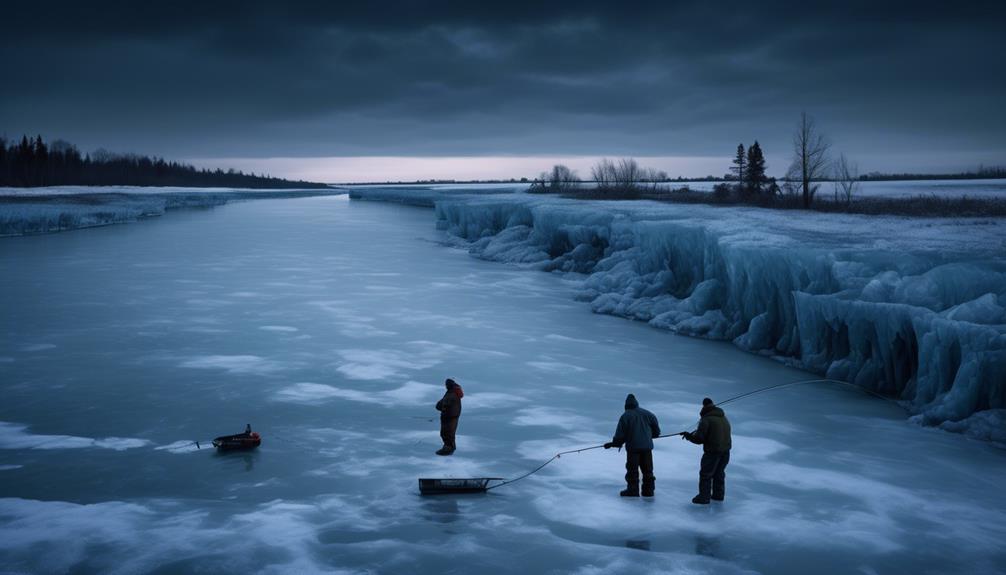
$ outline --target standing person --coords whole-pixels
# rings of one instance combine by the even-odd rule
[[[654,414],[640,407],[634,395],[628,394],[625,401],[625,410],[619,420],[615,433],[611,442],[604,444],[605,449],[626,446],[626,476],[627,488],[619,493],[622,497],[636,497],[640,496],[639,483],[639,472],[642,471],[642,496],[653,497],[655,487],[655,478],[653,474],[653,461],[652,457],[653,443],[652,439],[660,435],[659,424]]]
[[[445,456],[453,454],[456,449],[455,437],[461,410],[461,400],[464,394],[462,388],[451,378],[445,380],[446,391],[442,399],[437,402],[436,408],[440,413],[441,428],[440,433],[444,445],[436,454]]]
[[[730,458],[730,450],[732,446],[730,424],[721,408],[717,407],[710,398],[704,398],[702,402],[703,406],[700,412],[700,419],[697,429],[692,432],[684,432],[681,437],[696,444],[703,445],[703,454],[700,466],[699,493],[691,501],[696,504],[709,504],[710,500],[723,501],[725,496],[725,470]]]

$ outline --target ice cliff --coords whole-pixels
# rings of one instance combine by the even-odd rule
[[[632,318],[685,335],[731,341],[742,349],[780,359],[810,371],[850,382],[901,400],[918,422],[997,441],[1006,441],[1006,223],[993,219],[902,219],[642,202],[587,202],[514,194],[502,196],[433,195],[426,190],[422,203],[435,205],[438,226],[460,239],[477,257],[544,270],[583,273],[580,296],[596,312]],[[388,201],[407,201],[408,190],[356,191],[350,197]]]

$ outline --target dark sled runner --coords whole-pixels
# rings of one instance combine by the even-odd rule
[[[473,493],[484,493],[488,490],[490,481],[502,481],[502,478],[419,478],[420,495],[460,494]]]

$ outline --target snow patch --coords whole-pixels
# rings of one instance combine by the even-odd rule
[[[28,433],[26,425],[0,421],[0,449],[22,449],[45,450],[95,448],[108,449],[120,451],[147,446],[151,443],[145,439],[110,437],[97,439],[93,438],[63,435],[39,435]]]
[[[195,357],[182,362],[181,367],[197,369],[213,369],[222,370],[231,374],[239,374],[264,375],[280,371],[283,367],[277,362],[253,355],[209,355]]]
[[[357,402],[383,405],[389,407],[405,405],[421,405],[425,403],[433,403],[441,394],[441,387],[414,381],[409,381],[400,387],[394,389],[382,391],[362,391],[354,389],[346,389],[324,384],[306,382],[298,383],[277,392],[276,399],[282,401],[301,403],[317,403],[332,399],[340,399]]]
[[[289,326],[275,325],[268,325],[264,326],[260,326],[259,329],[265,331],[282,332],[286,333],[299,332],[298,328]]]

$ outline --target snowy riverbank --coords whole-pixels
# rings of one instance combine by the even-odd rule
[[[582,202],[517,194],[482,196],[403,188],[353,189],[351,198],[435,205],[438,225],[460,240],[478,257],[542,270],[585,273],[579,295],[596,312],[632,318],[686,335],[731,341],[741,349],[781,359],[813,372],[847,381],[901,399],[918,422],[994,441],[1006,442],[1006,221],[999,219],[904,219],[641,202]]]
[[[54,232],[128,222],[148,217],[160,216],[171,209],[209,207],[222,205],[232,201],[253,199],[292,198],[346,193],[341,189],[259,190],[255,189],[147,187],[119,186],[60,186],[39,188],[0,188],[0,237]]]

